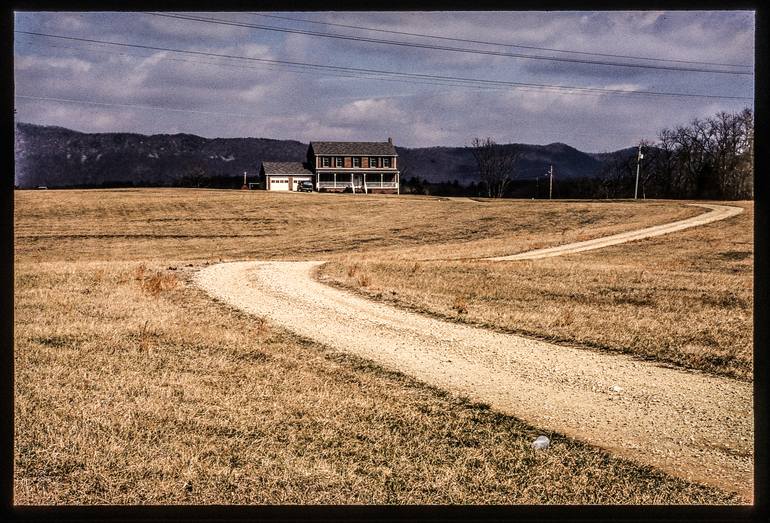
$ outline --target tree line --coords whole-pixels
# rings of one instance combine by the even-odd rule
[[[591,179],[560,180],[556,198],[630,198],[636,193],[637,168],[639,173],[638,194],[640,198],[715,199],[753,199],[753,155],[754,133],[753,112],[748,108],[737,113],[720,112],[709,118],[692,120],[689,124],[660,130],[657,142],[645,141],[640,142],[639,153],[618,152],[609,157],[598,177]],[[525,197],[532,189],[521,183],[516,183],[518,176],[515,167],[517,151],[497,144],[492,138],[474,138],[471,146],[478,170],[481,186],[488,197]]]
[[[602,177],[603,181],[601,189],[604,198],[633,194],[636,178],[637,160],[639,164],[639,197],[656,198],[699,199],[753,199],[753,158],[754,128],[752,111],[747,108],[738,113],[720,112],[709,118],[692,120],[690,124],[663,129],[659,133],[657,142],[642,141],[641,145],[642,159],[635,154],[625,158],[617,157],[608,163]]]

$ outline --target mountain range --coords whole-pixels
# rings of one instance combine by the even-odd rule
[[[245,171],[249,181],[256,181],[261,161],[304,161],[308,144],[297,141],[262,138],[208,138],[187,134],[83,133],[61,127],[17,123],[15,141],[15,185],[21,188],[46,187],[142,186],[167,186],[201,184],[218,179],[218,185],[239,187]],[[598,176],[607,162],[618,155],[633,154],[634,149],[596,154],[586,153],[562,143],[553,143],[547,145],[507,144],[502,147],[516,149],[520,153],[515,166],[518,178],[533,178],[544,174],[553,164],[555,176],[561,178],[588,178]],[[477,169],[470,147],[436,147],[414,148],[396,147],[403,180],[415,177],[432,183],[457,181],[462,186],[478,181]]]

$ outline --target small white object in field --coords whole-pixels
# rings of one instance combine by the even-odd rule
[[[613,385],[610,389],[610,391],[615,393],[619,393],[623,391],[623,388],[618,385]]]
[[[550,441],[548,437],[541,435],[542,436],[538,436],[532,444],[532,448],[535,449],[546,449],[549,447]]]

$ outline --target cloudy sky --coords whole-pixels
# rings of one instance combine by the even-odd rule
[[[753,107],[754,13],[744,11],[688,12],[412,12],[173,13],[182,19],[143,13],[16,13],[15,74],[17,121],[62,126],[86,132],[190,133],[208,137],[261,137],[301,140],[383,140],[390,136],[401,146],[467,145],[474,136],[491,137],[501,143],[565,143],[592,153],[632,146],[642,138],[653,139],[661,128],[724,111]],[[691,96],[658,96],[639,92],[672,93]]]

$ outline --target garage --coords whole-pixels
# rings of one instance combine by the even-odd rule
[[[287,179],[275,177],[270,177],[269,186],[269,190],[278,191],[289,191],[289,181],[287,177]]]
[[[313,181],[313,174],[302,162],[263,162],[260,171],[261,182],[266,190],[273,191],[296,191],[300,182],[305,181]]]

